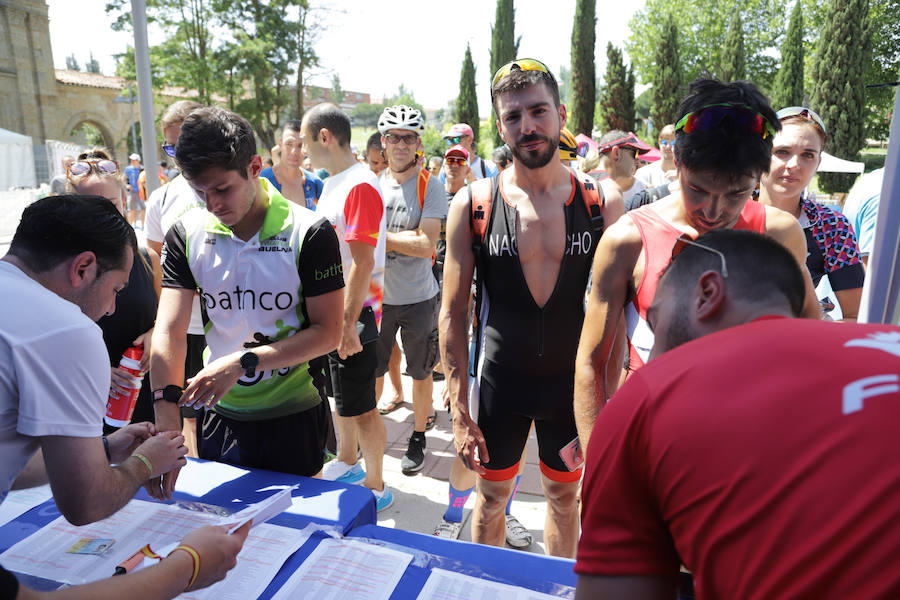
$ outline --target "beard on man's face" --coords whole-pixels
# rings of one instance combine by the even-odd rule
[[[555,141],[545,136],[536,133],[523,136],[514,144],[510,146],[511,152],[525,168],[533,169],[540,168],[550,163],[558,154],[559,139],[558,135]],[[539,140],[548,142],[548,147],[543,151],[533,150],[522,150],[519,145],[533,142]]]

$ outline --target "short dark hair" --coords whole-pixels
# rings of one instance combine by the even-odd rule
[[[495,149],[492,155],[492,161],[498,165],[499,167],[504,169],[512,162],[513,158],[512,153],[508,145],[505,144]]]
[[[374,149],[377,151],[383,150],[381,139],[382,136],[380,132],[377,131],[368,138],[366,146],[366,150],[367,154],[370,150]]]
[[[332,103],[320,103],[305,113],[308,129],[312,136],[312,141],[317,141],[320,129],[327,129],[336,139],[341,147],[349,146],[351,138],[351,127],[350,118],[336,105]]]
[[[730,119],[725,119],[719,126],[705,131],[694,131],[686,134],[682,128],[676,131],[675,157],[678,164],[692,171],[711,171],[733,182],[744,176],[756,177],[769,171],[773,142],[772,136],[743,131],[732,126]],[[676,123],[685,115],[715,104],[728,103],[746,106],[762,115],[778,131],[781,127],[775,112],[762,92],[753,84],[747,81],[723,83],[714,79],[696,79],[690,86],[688,95],[682,99],[677,112]]]
[[[499,80],[491,89],[491,95],[492,103],[495,113],[497,113],[497,99],[499,95],[508,92],[521,90],[534,85],[543,84],[550,92],[554,102],[554,106],[558,107],[560,104],[559,87],[555,78],[549,71],[545,72],[536,70],[529,70],[527,71],[516,68],[510,70],[509,74]]]
[[[769,236],[750,231],[725,229],[712,231],[696,239],[697,243],[719,251],[724,255],[728,273],[727,284],[730,292],[748,302],[768,302],[782,298],[794,317],[802,315],[806,292],[804,277],[795,257],[781,244]],[[722,261],[717,254],[696,246],[688,245],[675,256],[662,275],[666,281],[683,289],[694,285],[702,273],[713,270],[721,273]]]
[[[290,130],[299,133],[302,131],[302,125],[301,120],[297,119],[292,119],[285,122],[282,131],[282,136],[285,131]]]
[[[25,208],[8,251],[10,255],[17,257],[31,270],[37,273],[49,271],[66,260],[86,251],[94,252],[98,265],[98,275],[108,270],[123,268],[125,261],[125,247],[130,246],[137,257],[137,242],[134,230],[108,199],[96,196],[62,195],[41,199]]]
[[[185,118],[176,147],[176,160],[186,178],[192,179],[211,168],[220,168],[227,171],[237,171],[242,177],[247,178],[247,168],[253,157],[257,154],[254,134],[251,124],[240,115],[219,107],[203,107],[192,112]]]

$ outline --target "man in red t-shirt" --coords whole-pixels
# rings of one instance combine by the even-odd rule
[[[900,463],[885,456],[885,450],[895,446],[900,417],[900,328],[887,325],[836,324],[790,317],[799,316],[804,299],[804,281],[791,253],[770,239],[749,232],[721,231],[708,234],[678,254],[662,277],[647,318],[657,337],[649,364],[633,374],[599,415],[588,450],[583,494],[583,528],[575,569],[579,576],[576,598],[673,598],[681,563],[694,574],[697,598],[900,598],[900,571],[890,568],[900,551]]]
[[[768,234],[789,249],[801,265],[806,263],[806,243],[802,228],[792,215],[750,200],[762,173],[767,171],[771,162],[772,138],[781,125],[762,93],[750,82],[723,83],[710,80],[696,80],[679,106],[675,150],[679,189],[662,200],[629,212],[615,223],[602,238],[594,255],[593,280],[576,360],[575,411],[581,445],[585,446],[602,405],[618,386],[624,354],[619,350],[626,333],[629,345],[628,372],[632,372],[645,362],[654,339],[646,324],[646,311],[654,296],[659,274],[668,262],[676,240],[683,235],[693,240],[709,231],[721,229],[744,229]],[[803,316],[819,318],[822,312],[809,279]]]

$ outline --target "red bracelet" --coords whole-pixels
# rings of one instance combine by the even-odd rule
[[[180,544],[167,556],[171,556],[175,552],[181,550],[186,552],[193,558],[193,570],[191,578],[188,585],[184,591],[189,591],[194,584],[200,572],[201,560],[199,553],[192,547],[184,544]]]

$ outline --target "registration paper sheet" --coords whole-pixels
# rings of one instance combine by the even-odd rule
[[[292,600],[298,598],[314,598],[318,600],[386,600],[391,596],[412,558],[411,554],[349,539],[329,539],[324,539],[275,595],[272,600]]]
[[[441,569],[433,569],[425,585],[416,600],[556,600],[556,597],[524,588],[485,580]]]
[[[10,491],[5,499],[0,506],[0,526],[5,524],[14,520],[26,512],[52,498],[52,494],[49,483],[38,487],[19,490]]]
[[[110,518],[77,528],[60,517],[10,548],[0,556],[0,561],[7,569],[52,580],[73,584],[92,582],[112,576],[116,566],[146,544],[157,550],[177,544],[187,533],[201,526],[221,524],[221,517],[207,513],[194,512],[152,502],[133,500]],[[238,557],[237,565],[219,584],[183,597],[195,599],[206,598],[243,600],[257,597],[267,586],[283,564],[309,537],[310,532],[266,524],[253,527]],[[82,538],[111,538],[115,540],[110,550],[101,556],[70,554],[65,551]]]

